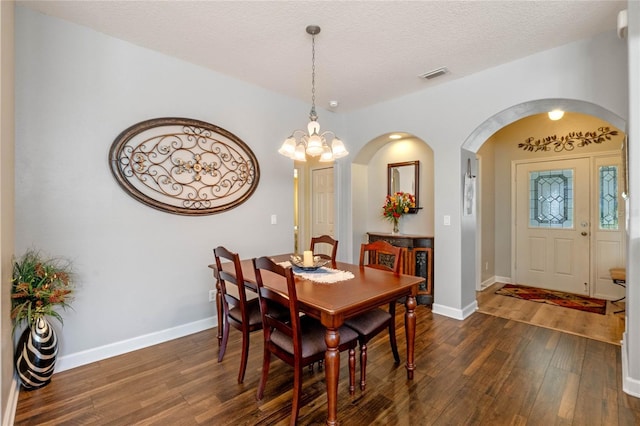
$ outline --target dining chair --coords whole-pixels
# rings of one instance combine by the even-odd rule
[[[373,309],[346,320],[344,324],[357,332],[360,346],[360,387],[364,392],[366,385],[367,342],[384,330],[388,329],[391,348],[396,365],[400,363],[396,340],[395,323],[396,301],[390,303],[388,311],[380,308]],[[382,240],[369,243],[365,243],[361,245],[359,265],[372,268],[391,271],[397,274],[400,272],[402,253],[401,248]]]
[[[219,349],[218,362],[222,362],[226,350],[230,325],[242,332],[242,347],[238,383],[242,383],[244,379],[248,357],[249,343],[249,333],[262,329],[262,320],[258,298],[247,299],[242,270],[238,254],[228,250],[222,246],[213,249],[216,265],[216,272],[220,291],[223,310],[223,325],[222,341]],[[234,266],[234,274],[225,272],[222,267],[222,260],[232,262]]]
[[[328,235],[323,235],[311,238],[310,249],[313,253],[323,259],[330,260],[335,263],[336,259],[338,245],[338,241]],[[322,252],[316,253],[316,247],[317,245],[322,248],[328,248],[330,245],[330,255]]]
[[[258,401],[263,398],[272,354],[276,356],[294,368],[294,375],[292,411],[290,424],[295,425],[298,419],[302,390],[303,367],[310,364],[323,359],[326,351],[325,334],[326,329],[319,321],[306,315],[301,315],[292,269],[282,267],[266,257],[261,257],[253,261],[262,316],[264,336],[264,350],[262,374],[256,396]],[[355,390],[355,349],[357,345],[358,334],[354,330],[342,325],[338,330],[340,341],[338,348],[340,352],[348,350],[349,356],[349,390],[352,395]],[[276,279],[286,282],[287,295],[267,289],[264,285],[265,278],[273,281],[273,274],[277,275]],[[285,321],[270,314],[277,306],[286,307],[289,311],[289,321]]]

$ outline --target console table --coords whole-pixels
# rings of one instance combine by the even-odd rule
[[[402,248],[401,273],[411,275],[419,276],[425,278],[425,282],[420,285],[416,299],[418,304],[431,305],[433,302],[433,261],[434,237],[417,235],[367,232],[369,242],[373,242],[379,240],[383,240],[391,244]]]

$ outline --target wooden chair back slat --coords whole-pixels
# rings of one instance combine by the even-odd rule
[[[402,249],[383,240],[379,240],[371,243],[364,243],[361,245],[360,258],[359,262],[360,266],[366,266],[378,269],[388,270],[398,274],[401,268],[402,254]],[[394,260],[389,261],[390,257]]]
[[[328,235],[322,235],[317,237],[312,237],[310,245],[310,250],[316,255],[321,257],[321,258],[335,262],[337,253],[338,245],[339,242],[332,237]],[[323,253],[316,253],[316,245],[326,244],[331,246],[331,253],[330,255]]]
[[[256,273],[256,281],[263,319],[263,330],[274,328],[291,337],[294,345],[294,354],[302,352],[296,350],[301,341],[300,319],[297,296],[292,268],[285,268],[277,264],[267,257],[262,257],[253,260]],[[282,277],[287,282],[287,296],[286,298],[276,292],[271,291],[264,287],[263,280],[262,271],[268,271]],[[275,317],[268,313],[277,310],[277,305],[284,307],[289,309],[289,318]]]

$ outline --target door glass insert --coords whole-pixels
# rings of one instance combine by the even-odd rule
[[[530,227],[541,228],[573,228],[574,202],[574,173],[573,169],[566,169],[564,170],[554,170],[534,172],[529,172],[529,189],[530,187],[529,210],[530,213],[529,222]]]
[[[603,230],[618,230],[618,166],[603,166],[599,168],[599,227]]]

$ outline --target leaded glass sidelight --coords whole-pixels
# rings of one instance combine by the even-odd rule
[[[618,230],[618,166],[603,166],[599,168],[599,228],[605,230]]]
[[[530,200],[529,207],[530,214],[529,223],[530,227],[543,228],[573,228],[574,202],[574,173],[573,169],[566,169],[564,170],[556,170],[532,172],[529,175]]]

